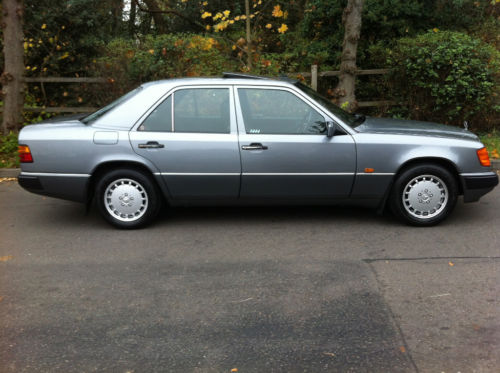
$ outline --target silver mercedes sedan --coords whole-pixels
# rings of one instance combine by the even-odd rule
[[[144,84],[100,110],[85,117],[63,117],[23,128],[19,136],[19,151],[22,171],[18,179],[21,186],[31,192],[86,203],[95,200],[102,217],[118,228],[136,228],[151,223],[163,205],[204,204],[267,204],[288,203],[365,205],[383,211],[388,207],[394,214],[413,225],[428,226],[441,222],[452,212],[460,194],[466,203],[477,201],[498,184],[498,177],[491,169],[488,154],[478,137],[465,129],[432,123],[367,117],[345,112],[311,89],[297,81],[272,79],[240,74],[227,73],[221,78],[192,78],[165,80]]]

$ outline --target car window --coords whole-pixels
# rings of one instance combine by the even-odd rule
[[[172,132],[172,96],[170,96],[156,107],[141,125],[138,129],[141,131]]]
[[[183,89],[179,90],[174,93],[174,132],[217,133],[230,133],[230,127],[229,88],[194,88],[192,89]]]
[[[301,99],[290,92],[284,90],[272,89],[238,88],[238,92],[245,128],[247,134],[321,134],[326,132],[325,119],[318,112]]]

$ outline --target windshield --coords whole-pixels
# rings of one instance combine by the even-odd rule
[[[106,106],[91,114],[82,119],[81,122],[88,124],[93,122],[102,116],[129,99],[134,96],[140,91],[142,90],[142,87],[138,87],[124,95],[119,98]]]
[[[328,99],[315,91],[311,88],[305,85],[300,82],[295,83],[296,88],[297,87],[313,99],[322,105],[347,124],[351,126],[358,124],[358,120],[356,116],[347,112],[343,110],[333,103]]]

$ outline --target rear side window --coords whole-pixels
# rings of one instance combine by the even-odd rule
[[[172,96],[170,96],[155,108],[142,124],[139,128],[139,130],[144,131],[167,132],[172,132]]]
[[[186,133],[230,133],[230,121],[229,88],[194,88],[192,89],[182,89],[175,92],[159,105],[146,119],[139,128],[140,131],[175,132]]]
[[[325,119],[318,112],[297,96],[285,90],[269,89],[239,88],[238,91],[244,123],[247,134],[323,134],[326,130]]]

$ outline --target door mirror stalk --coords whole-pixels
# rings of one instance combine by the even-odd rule
[[[326,124],[326,135],[329,139],[330,138],[334,136],[336,131],[336,127],[335,122],[331,121],[327,121]]]

